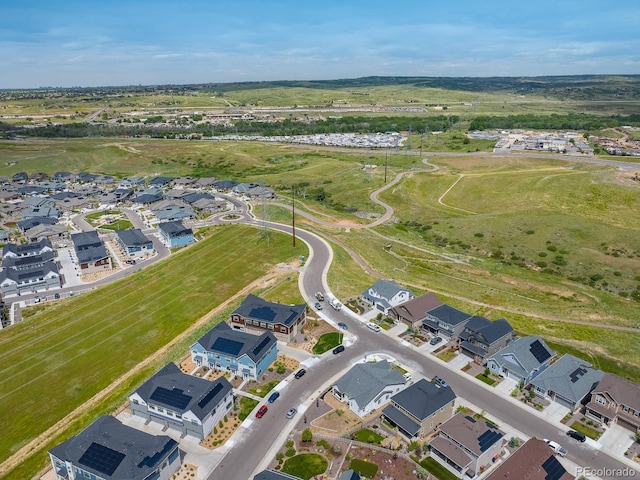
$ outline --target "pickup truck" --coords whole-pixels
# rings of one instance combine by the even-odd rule
[[[341,310],[342,306],[342,304],[336,299],[334,298],[330,300],[330,304],[334,309],[338,311]]]
[[[563,457],[568,453],[567,450],[560,445],[556,442],[551,440],[545,439],[544,440],[551,449],[557,454]]]

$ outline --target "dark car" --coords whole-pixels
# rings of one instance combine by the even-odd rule
[[[431,339],[429,343],[431,344],[429,345],[435,345],[443,341],[441,337],[435,337]]]
[[[277,391],[275,391],[269,396],[268,401],[270,403],[274,403],[276,399],[280,396],[280,393]]]
[[[323,309],[322,304],[318,302],[316,302],[315,305],[315,309],[320,311],[321,310]]]
[[[260,407],[256,414],[257,419],[258,418],[262,418],[264,416],[268,409],[266,405],[262,405],[264,406]]]
[[[565,433],[569,436],[580,442],[584,442],[586,440],[586,436],[583,434],[577,431],[573,430],[570,430]]]
[[[342,322],[337,322],[339,323],[337,325],[341,328],[345,330],[348,330],[348,327],[346,323]]]
[[[433,378],[433,382],[437,385],[443,387],[448,387],[448,383],[442,379],[438,376],[434,376]]]
[[[333,354],[338,354],[344,351],[345,349],[344,345],[339,345],[333,349]]]
[[[306,371],[305,369],[301,369],[297,371],[295,375],[295,378],[298,379],[305,375]]]

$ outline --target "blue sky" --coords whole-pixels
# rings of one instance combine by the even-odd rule
[[[583,74],[640,74],[640,0],[599,1],[589,0],[526,1],[478,0],[335,1],[165,0],[31,0],[0,3],[0,88],[35,88],[41,86],[86,86],[281,80],[310,80],[352,78],[372,75],[391,76],[527,76]]]

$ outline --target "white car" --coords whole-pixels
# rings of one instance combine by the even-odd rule
[[[367,324],[367,327],[372,330],[376,332],[380,332],[381,328],[379,325],[370,322],[370,323]]]
[[[552,441],[553,440],[544,439],[544,440],[555,453],[563,457],[568,453],[567,450],[560,445],[556,442]]]

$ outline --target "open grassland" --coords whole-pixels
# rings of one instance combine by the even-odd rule
[[[197,319],[280,262],[291,260],[308,253],[303,243],[293,250],[289,238],[281,234],[272,234],[269,248],[258,238],[256,229],[243,226],[229,226],[215,230],[212,237],[178,253],[160,265],[151,267],[114,284],[58,304],[51,305],[26,321],[0,333],[0,340],[4,361],[0,374],[3,379],[3,389],[0,393],[0,423],[4,426],[0,444],[0,458],[5,459],[32,438],[59,420],[184,331]],[[19,415],[15,409],[20,404]]]

